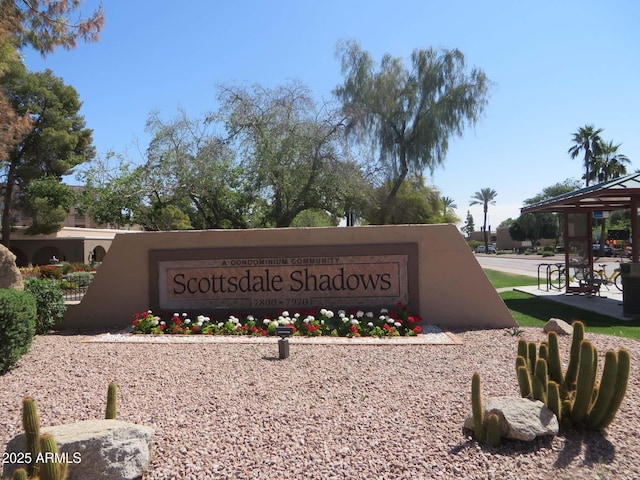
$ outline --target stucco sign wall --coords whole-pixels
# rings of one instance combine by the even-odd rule
[[[417,308],[417,246],[410,244],[374,245],[364,247],[338,246],[328,248],[324,246],[244,248],[187,250],[154,250],[149,253],[150,276],[156,283],[150,286],[150,291],[157,291],[157,297],[153,298],[159,310],[190,311],[240,311],[298,309],[317,307],[340,308],[382,308],[395,306],[399,302]]]

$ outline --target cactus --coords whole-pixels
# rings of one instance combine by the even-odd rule
[[[471,393],[472,401],[472,411],[474,423],[474,431],[476,438],[479,441],[484,442],[485,437],[484,420],[484,409],[482,400],[481,381],[480,373],[475,372],[472,377],[472,389]]]
[[[27,446],[28,453],[30,454],[31,460],[30,464],[28,465],[27,472],[30,477],[38,475],[38,468],[35,462],[35,460],[40,452],[39,438],[40,436],[40,423],[36,404],[34,399],[30,397],[26,397],[23,399],[22,420]]]
[[[485,426],[484,409],[482,397],[481,378],[479,373],[475,372],[472,377],[472,410],[474,425],[474,433],[476,440],[480,443],[489,445],[493,447],[498,447],[501,442],[501,426],[500,417],[494,413],[489,414]],[[526,365],[521,367],[528,376]]]
[[[548,375],[547,364],[546,360],[542,358],[538,358],[536,365],[535,372],[533,378],[533,397],[535,400],[539,400],[546,404],[547,402]]]
[[[562,406],[560,394],[560,388],[559,384],[552,380],[549,380],[548,383],[547,396],[547,400],[546,404],[549,409],[555,414],[557,418],[559,423],[562,421]]]
[[[526,365],[518,367],[517,375],[520,389],[521,397],[526,398],[533,399],[533,394],[532,390],[531,377],[527,368]]]
[[[572,420],[574,424],[581,425],[587,415],[589,406],[592,400],[593,389],[594,385],[593,363],[594,353],[594,348],[588,340],[583,340],[581,344],[575,396],[570,414]]]
[[[115,419],[117,415],[117,386],[115,382],[111,382],[108,387],[107,400],[107,404],[106,408],[105,419]]]
[[[55,458],[59,455],[59,450],[56,442],[50,434],[43,434],[40,438],[40,448],[43,461],[39,463],[40,477],[41,480],[65,480],[67,476],[67,471],[68,467],[66,463],[62,462],[58,462]],[[47,454],[54,454],[54,459],[53,461]]]
[[[601,430],[605,429],[613,420],[619,408],[626,393],[627,386],[630,373],[630,354],[626,349],[622,348],[617,352],[617,369],[615,389],[608,405],[604,418],[595,424],[588,424],[588,426],[594,429]],[[601,386],[601,392],[604,387],[604,380]]]
[[[26,470],[22,468],[19,468],[14,471],[12,478],[11,476],[11,480],[28,480],[28,476]]]
[[[561,425],[566,428],[585,428],[593,430],[602,430],[608,426],[616,415],[626,392],[630,370],[630,357],[627,350],[621,348],[617,353],[611,349],[605,353],[605,362],[600,383],[596,382],[598,363],[597,351],[590,341],[584,339],[584,323],[575,320],[568,369],[563,375],[559,350],[557,334],[550,332],[547,341],[540,348],[534,371],[530,374],[529,365],[532,355],[531,343],[527,344],[527,360],[519,355],[524,351],[523,343],[519,342],[516,361],[517,377],[522,397],[541,400],[558,418]]]
[[[501,442],[501,430],[500,417],[495,413],[491,413],[488,417],[488,421],[486,431],[486,443],[490,446],[494,448],[500,446]]]
[[[550,379],[557,383],[559,386],[564,384],[564,376],[562,370],[562,363],[559,348],[558,337],[556,332],[550,331],[548,334],[548,346],[549,350],[548,355],[548,367]]]
[[[584,338],[584,324],[579,321],[574,321],[572,325],[573,329],[572,343],[571,347],[569,364],[565,376],[564,389],[570,391],[575,390],[575,385],[577,377],[578,364],[580,349],[580,344]]]

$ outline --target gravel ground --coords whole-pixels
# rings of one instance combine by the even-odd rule
[[[640,409],[640,380],[635,366],[640,358],[640,341],[588,334],[603,358],[605,348],[627,347],[632,355],[632,371],[629,389],[618,416],[605,434],[577,433],[529,442],[507,441],[497,449],[481,448],[461,426],[470,407],[470,383],[473,370],[482,373],[484,395],[519,395],[514,369],[517,338],[500,329],[455,332],[463,344],[394,346],[293,345],[289,360],[277,360],[277,344],[157,344],[89,343],[90,337],[78,335],[40,336],[15,369],[0,377],[0,442],[2,446],[21,429],[20,408],[23,396],[36,397],[43,426],[103,417],[107,384],[114,379],[119,385],[119,419],[148,425],[155,429],[151,464],[143,479],[475,479],[640,479]],[[526,328],[525,337],[538,341],[545,338],[540,329]],[[569,339],[562,339],[565,358]]]

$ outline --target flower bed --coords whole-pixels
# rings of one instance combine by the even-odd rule
[[[340,310],[336,313],[327,309],[292,313],[283,310],[276,318],[258,319],[251,315],[241,318],[232,315],[223,320],[218,320],[199,314],[194,320],[186,314],[175,313],[169,320],[165,321],[150,311],[134,314],[133,327],[135,333],[144,334],[194,334],[217,335],[250,335],[259,336],[276,335],[276,328],[280,326],[293,327],[294,335],[311,336],[374,337],[397,336],[413,336],[421,333],[421,318],[410,314],[406,306],[399,303],[395,311],[382,310],[377,314],[360,310],[352,312]]]

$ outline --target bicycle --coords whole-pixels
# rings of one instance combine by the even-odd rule
[[[605,286],[609,290],[608,285],[613,283],[618,290],[622,292],[621,271],[620,267],[614,269],[613,273],[609,276],[606,271],[607,264],[599,264],[600,269],[593,271],[593,275],[592,278],[601,280],[601,284]]]

